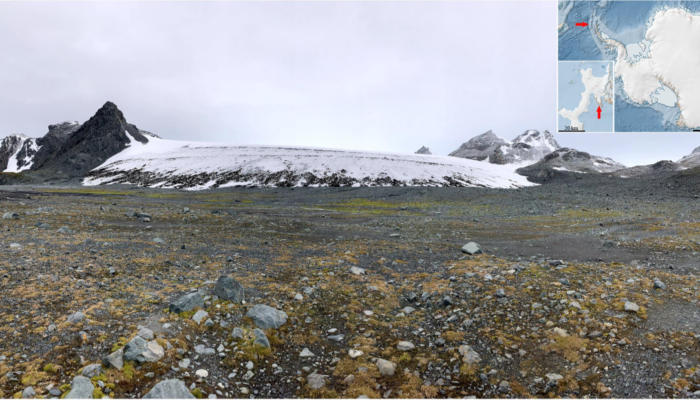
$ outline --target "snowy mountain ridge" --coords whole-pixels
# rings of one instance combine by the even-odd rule
[[[515,188],[534,185],[507,167],[486,164],[471,160],[462,160],[449,157],[288,146],[243,146],[218,143],[188,142],[150,138],[146,144],[133,140],[129,135],[131,142],[125,149],[88,173],[83,181],[83,185],[98,185],[122,183],[150,187],[175,188],[197,190],[220,187],[247,186],[281,187],[366,186],[437,186]]]

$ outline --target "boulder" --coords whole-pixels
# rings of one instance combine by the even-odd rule
[[[124,352],[123,348],[121,348],[107,356],[102,359],[102,364],[107,367],[113,367],[121,371],[124,365],[123,358]]]
[[[164,355],[164,349],[155,340],[148,342],[139,336],[136,336],[124,346],[124,352],[123,359],[127,361],[151,362],[160,360]]]
[[[76,376],[73,380],[71,384],[71,390],[63,397],[66,399],[93,399],[93,394],[94,386],[91,381],[87,378],[83,376]]]
[[[482,254],[483,252],[481,246],[474,242],[469,242],[462,247],[461,251],[470,255],[478,254]]]
[[[215,295],[219,296],[219,298],[230,301],[234,303],[241,304],[244,300],[244,288],[239,282],[228,276],[220,276],[215,287],[214,292]]]
[[[196,398],[188,390],[184,382],[178,379],[168,379],[158,383],[147,393],[142,397],[146,399],[191,399]]]
[[[326,381],[327,375],[322,375],[315,372],[307,376],[307,380],[308,386],[312,389],[317,390],[322,388],[326,386]]]
[[[286,313],[266,305],[256,304],[247,312],[246,316],[252,319],[257,326],[262,329],[277,329],[287,321],[288,317]]]
[[[196,308],[204,308],[204,301],[202,297],[199,293],[195,292],[196,293],[190,293],[180,297],[171,303],[169,307],[170,312],[176,313],[180,313],[190,311]]]

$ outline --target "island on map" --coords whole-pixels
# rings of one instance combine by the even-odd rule
[[[614,60],[615,103],[614,131],[633,132],[651,132],[700,130],[700,73],[700,54],[697,50],[700,46],[700,2],[683,1],[559,1],[558,6],[558,22],[559,60]]]
[[[612,107],[614,95],[613,86],[613,73],[612,62],[604,61],[594,61],[592,62],[560,62],[558,88],[559,97],[558,116],[558,131],[563,132],[576,132],[580,131],[597,132],[613,132],[613,114]]]

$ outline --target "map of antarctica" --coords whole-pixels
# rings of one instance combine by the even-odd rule
[[[652,132],[700,130],[700,23],[700,1],[559,1],[558,5],[559,79],[559,130],[564,130],[562,123],[573,128],[578,123],[583,125],[586,131],[595,130],[590,123],[586,126],[591,114],[598,117],[590,110],[594,105],[589,106],[589,115],[577,114],[580,110],[565,102],[572,96],[567,87],[562,87],[562,74],[570,67],[561,61],[612,61],[611,79],[614,83],[614,130],[620,132]],[[594,78],[601,67],[592,69]],[[606,107],[602,107],[604,117]]]
[[[613,132],[613,118],[612,105],[613,99],[612,62],[594,62],[559,62],[559,80],[558,84],[559,92],[558,131],[566,131]]]

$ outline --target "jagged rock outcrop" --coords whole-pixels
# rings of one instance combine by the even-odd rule
[[[472,159],[481,161],[487,159],[495,150],[508,143],[506,140],[501,138],[490,130],[482,134],[474,137],[464,143],[456,150],[449,154],[449,156]]]
[[[415,152],[415,154],[420,154],[431,155],[430,149],[424,146],[423,145],[420,149]]]
[[[455,157],[467,158],[481,161],[486,160],[493,164],[519,164],[528,165],[536,162],[546,155],[560,148],[552,134],[547,131],[541,132],[534,130],[528,130],[511,141],[507,141],[491,131],[486,132],[471,139],[449,155]]]
[[[66,121],[55,125],[49,125],[47,134],[45,136],[36,139],[39,148],[34,157],[34,161],[31,170],[36,170],[40,168],[52,154],[59,150],[66,142],[70,136],[78,130],[82,126],[76,121],[70,122]]]
[[[33,170],[48,171],[65,174],[76,177],[82,176],[94,168],[100,165],[109,158],[125,149],[134,140],[143,143],[148,143],[147,137],[135,126],[127,122],[123,114],[113,102],[107,102],[97,113],[70,135],[60,147],[46,158],[37,163]]]
[[[532,180],[540,182],[549,180],[563,173],[611,173],[625,168],[624,165],[609,158],[592,155],[589,153],[568,148],[561,148],[543,157],[543,158],[536,163],[517,169],[516,172],[522,175],[528,176]]]

